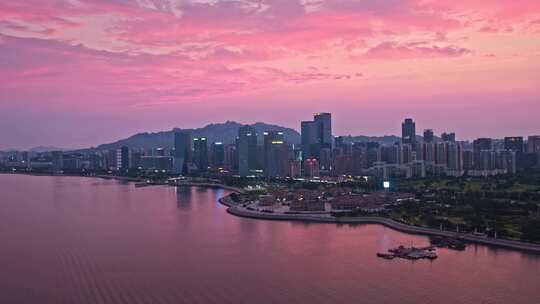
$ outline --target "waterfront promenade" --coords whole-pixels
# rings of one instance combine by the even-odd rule
[[[536,244],[510,240],[501,239],[497,239],[450,231],[446,231],[423,227],[413,226],[401,223],[388,218],[376,217],[335,217],[328,214],[318,214],[300,213],[296,214],[286,213],[269,213],[252,210],[233,204],[228,197],[220,198],[220,202],[228,207],[227,212],[236,216],[251,218],[269,220],[303,221],[308,222],[324,223],[347,224],[379,224],[402,232],[416,234],[457,238],[469,242],[524,251],[537,254],[540,254],[540,244]]]

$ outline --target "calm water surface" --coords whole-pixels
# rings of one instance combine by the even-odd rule
[[[540,303],[540,257],[507,250],[471,245],[463,252],[439,249],[439,259],[432,261],[383,260],[375,257],[375,253],[401,244],[428,245],[427,237],[404,234],[378,225],[357,225],[311,224],[253,220],[231,216],[216,200],[227,192],[222,190],[190,188],[177,189],[163,186],[140,188],[116,181],[73,177],[43,177],[0,174],[0,303],[260,303]]]

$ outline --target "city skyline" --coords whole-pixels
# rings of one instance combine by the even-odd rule
[[[126,1],[67,0],[63,1],[3,1],[0,5],[0,47],[2,83],[0,90],[0,134],[2,149],[50,145],[72,148],[87,147],[140,132],[166,130],[176,127],[190,128],[228,119],[244,123],[263,121],[300,129],[296,121],[308,119],[307,112],[328,111],[335,116],[335,134],[370,135],[399,134],[399,126],[393,123],[412,116],[419,122],[417,129],[434,128],[436,132],[450,130],[462,138],[471,140],[483,136],[496,137],[536,134],[540,128],[536,113],[540,112],[539,91],[540,2],[536,1],[338,1],[170,1],[160,0]]]
[[[68,151],[16,151],[0,152],[0,165],[15,170],[41,170],[47,172],[57,172],[65,169],[83,173],[104,171],[131,174],[146,172],[187,175],[196,174],[236,175],[240,177],[295,178],[302,176],[309,178],[355,176],[371,176],[383,181],[392,178],[424,178],[428,176],[482,176],[486,177],[504,174],[515,174],[519,171],[534,169],[540,167],[540,136],[504,137],[503,142],[482,136],[471,142],[458,141],[454,132],[443,132],[437,140],[432,129],[424,129],[424,138],[417,139],[416,122],[411,118],[405,118],[401,125],[402,137],[386,138],[348,138],[344,136],[332,136],[332,113],[318,112],[313,114],[313,120],[301,121],[301,134],[273,125],[244,125],[233,123],[212,126],[212,130],[188,130],[174,129],[167,134],[143,135],[143,138],[131,138],[91,149]]]
[[[395,131],[379,134],[372,134],[362,133],[336,134],[333,130],[331,136],[334,138],[342,136],[346,137],[350,136],[354,137],[358,136],[377,137],[394,136],[398,138],[402,138],[402,131],[403,123],[405,119],[412,119],[414,124],[420,126],[415,131],[416,136],[424,137],[426,131],[432,132],[432,136],[443,139],[445,135],[453,135],[456,140],[470,143],[479,138],[490,138],[500,140],[504,140],[505,137],[522,137],[526,139],[529,136],[537,136],[540,132],[525,134],[504,133],[500,136],[490,136],[485,134],[469,138],[460,136],[462,134],[456,134],[455,129],[448,128],[446,129],[438,129],[428,126],[424,123],[418,122],[415,118],[407,117],[402,119],[400,123],[395,123]],[[215,122],[205,125],[197,126],[193,128],[183,128],[175,127],[164,130],[141,130],[140,132],[128,134],[102,142],[98,142],[94,144],[86,146],[77,146],[59,145],[46,142],[42,142],[35,144],[27,144],[19,147],[11,146],[5,142],[0,142],[0,151],[17,150],[28,150],[36,148],[40,149],[45,148],[52,148],[64,150],[68,150],[85,149],[118,141],[132,136],[137,134],[146,133],[151,133],[166,132],[171,130],[190,130],[203,128],[215,124],[224,124],[230,122],[238,123],[242,125],[248,126],[261,123],[294,130],[301,138],[302,130],[302,124],[312,122],[304,120],[299,122],[299,127],[291,127],[274,124],[270,122],[263,122],[241,123],[237,121],[226,120],[225,122]],[[323,114],[331,114],[326,112],[317,112],[312,115]],[[333,124],[336,124],[335,118]]]

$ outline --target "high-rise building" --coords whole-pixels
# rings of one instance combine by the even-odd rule
[[[237,171],[238,169],[238,160],[237,145],[235,144],[226,144],[224,148],[224,167],[229,170]]]
[[[448,158],[447,143],[443,142],[440,142],[435,144],[436,151],[435,154],[436,158],[435,159],[435,163],[439,165],[443,165],[446,166],[448,162]]]
[[[411,163],[410,168],[410,177],[420,178],[424,178],[426,175],[426,173],[425,162],[421,160],[415,160]]]
[[[398,164],[400,160],[400,153],[399,144],[393,144],[395,145],[381,146],[380,151],[381,156],[380,154],[381,161],[386,163],[389,164]]]
[[[434,141],[434,133],[432,129],[427,129],[423,131],[425,132],[424,133],[423,138],[424,143],[430,143]]]
[[[400,152],[399,158],[400,164],[408,164],[412,162],[412,152],[413,152],[411,144],[403,144],[399,146],[399,154]]]
[[[174,172],[178,174],[185,174],[189,172],[190,165],[192,160],[192,137],[190,132],[184,131],[174,130],[174,149],[172,154],[173,156],[173,162]]]
[[[274,131],[264,132],[264,161],[265,175],[271,177],[282,177],[287,175],[288,171],[288,152],[287,145],[284,140],[283,132]]]
[[[485,170],[490,167],[491,159],[490,161],[490,156],[489,152],[493,149],[492,142],[492,138],[479,138],[473,141],[473,157],[474,167],[479,170]]]
[[[301,121],[301,136],[302,154],[302,158],[305,159],[318,156],[315,154],[318,150],[317,131],[317,127],[314,121]]]
[[[527,146],[527,152],[530,153],[540,153],[540,136],[538,135],[536,136],[530,136],[528,137]]]
[[[272,160],[271,156],[272,157],[270,149],[274,148],[273,144],[271,143],[276,142],[285,142],[284,140],[284,136],[283,132],[279,131],[268,131],[263,133],[263,147],[264,159],[263,161],[264,165],[264,169],[267,170],[267,168]]]
[[[238,172],[240,176],[246,176],[250,175],[253,171],[257,169],[257,134],[255,129],[248,125],[246,125],[239,128],[238,135],[237,143],[238,165]]]
[[[140,151],[132,151],[131,156],[131,167],[133,168],[137,168],[141,167],[142,161],[142,157],[145,155]],[[171,168],[172,170],[172,165]]]
[[[378,142],[367,142],[366,145],[366,167],[368,168],[372,167],[374,163],[380,160],[379,147],[380,146]]]
[[[422,159],[427,163],[431,163],[429,164],[435,163],[436,159],[436,143],[424,143],[422,146]]]
[[[105,168],[108,170],[116,170],[117,166],[117,151],[114,149],[110,149],[105,152],[104,161]]]
[[[332,145],[333,139],[332,132],[331,113],[314,113],[314,121],[316,125],[317,131],[317,140],[320,145],[320,149],[332,149]]]
[[[492,139],[490,138],[479,138],[473,141],[473,150],[477,151],[488,150],[492,150]]]
[[[519,153],[523,153],[524,151],[524,144],[523,137],[505,137],[504,140],[504,149],[510,151],[516,152]]]
[[[208,164],[209,159],[208,152],[208,145],[207,138],[205,137],[195,137],[197,138],[193,138],[193,145],[194,149],[193,156],[193,161],[199,171],[204,171],[208,170],[209,162]]]
[[[313,121],[302,121],[301,124],[302,148],[303,159],[312,158],[320,159],[321,149],[327,149],[332,150],[333,142],[332,130],[331,115],[330,113],[315,113]]]
[[[216,142],[212,144],[211,155],[212,163],[211,165],[215,168],[221,168],[224,166],[225,162],[225,145],[221,142]]]
[[[402,143],[405,144],[410,144],[414,146],[416,142],[416,131],[415,122],[410,118],[406,118],[402,124]]]
[[[122,146],[121,148],[117,149],[116,154],[116,170],[123,171],[127,171],[130,167],[130,151],[128,147],[126,146]]]
[[[339,136],[335,138],[335,147],[338,148],[343,146],[346,145],[345,138],[344,136]]]
[[[463,151],[462,155],[463,157],[463,169],[467,171],[473,170],[474,168],[474,156],[473,151],[467,150],[468,151]]]
[[[511,150],[506,150],[508,151],[500,151],[499,156],[500,160],[498,166],[499,169],[503,169],[504,170],[509,174],[515,174],[517,170],[517,160],[516,156],[517,154],[516,152]]]
[[[459,143],[451,142],[446,142],[447,160],[447,169],[454,172],[453,176],[458,176],[462,175],[463,167],[463,157],[462,148]]]
[[[58,170],[62,169],[64,167],[63,162],[63,152],[61,151],[52,151],[51,154],[52,157],[53,169]]]
[[[173,157],[169,156],[149,155],[147,156],[141,156],[140,161],[140,165],[141,169],[146,170],[162,170],[169,171],[173,169]]]
[[[445,133],[447,132],[443,133],[442,132],[441,137],[442,141],[447,142],[455,142],[456,140],[456,138],[455,133]]]

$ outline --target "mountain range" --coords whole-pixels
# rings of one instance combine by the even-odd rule
[[[172,130],[150,133],[146,132],[136,134],[127,138],[110,143],[100,145],[96,148],[101,150],[112,149],[116,149],[122,146],[127,146],[131,148],[140,148],[149,149],[161,147],[166,148],[172,147],[174,130],[190,131],[193,137],[206,137],[209,143],[216,142],[222,142],[226,144],[230,144],[234,143],[238,133],[238,130],[243,124],[233,121],[227,121],[223,123],[215,123],[207,125],[201,128],[189,129],[182,129],[176,128]],[[250,125],[260,134],[266,131],[282,131],[287,142],[293,144],[301,144],[301,136],[299,132],[294,129],[266,123],[262,122],[258,122]],[[382,144],[390,144],[401,141],[400,137],[392,135],[378,136],[350,136],[345,136],[345,142],[364,142],[373,141]],[[261,145],[263,137],[259,135],[258,140]],[[418,135],[418,140],[421,141],[422,137]]]
[[[216,142],[222,142],[226,144],[233,144],[238,134],[238,129],[244,125],[233,121],[228,121],[224,123],[216,123],[207,125],[201,128],[189,129],[183,129],[175,128],[174,130],[150,133],[139,133],[127,138],[116,141],[111,143],[99,145],[96,149],[115,149],[123,146],[127,146],[131,148],[141,148],[148,149],[161,147],[168,148],[172,147],[173,141],[173,132],[175,130],[190,131],[193,137],[206,137],[209,143]],[[300,144],[300,134],[294,129],[258,122],[250,125],[256,130],[259,135],[266,131],[280,131],[284,132],[284,136],[286,141],[293,144]],[[259,141],[262,142],[262,136],[259,136]]]

